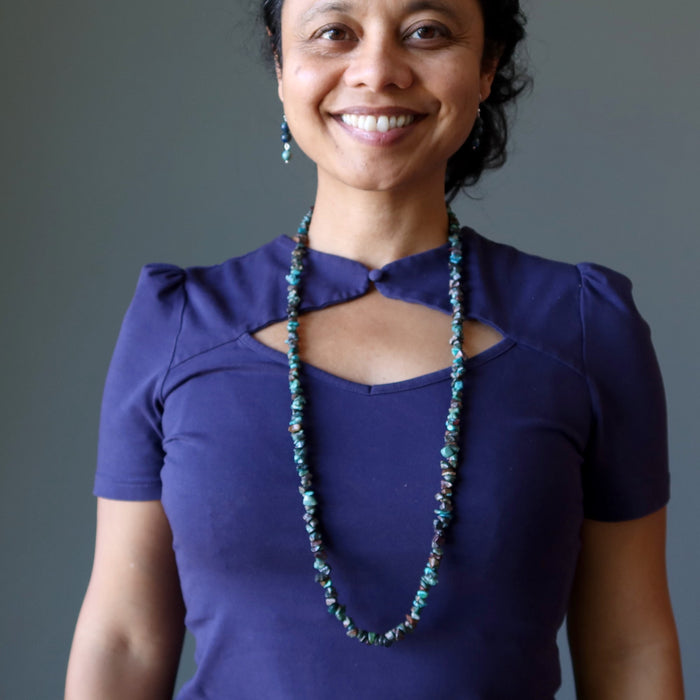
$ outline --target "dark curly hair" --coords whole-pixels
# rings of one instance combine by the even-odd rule
[[[522,92],[530,86],[531,80],[524,67],[524,63],[517,49],[525,36],[526,17],[520,7],[519,0],[479,0],[484,19],[485,33],[484,61],[499,59],[490,94],[480,107],[482,125],[477,140],[474,130],[467,140],[448,161],[445,182],[446,200],[451,201],[462,189],[475,184],[486,169],[500,168],[506,161],[509,126],[508,109]],[[266,49],[271,58],[281,58],[281,13],[284,0],[262,0],[261,19],[267,31]]]

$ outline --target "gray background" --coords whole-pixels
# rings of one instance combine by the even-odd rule
[[[273,80],[258,58],[258,39],[246,1],[198,0],[105,1],[101,0],[1,0],[0,5],[0,186],[2,365],[0,464],[0,698],[60,698],[72,630],[90,570],[95,509],[91,488],[101,387],[115,338],[141,264],[152,261],[207,265],[240,253],[294,227],[313,197],[313,170],[300,156],[285,170],[279,162],[279,107]],[[456,208],[461,218],[490,236],[540,254],[569,261],[594,260],[619,269],[634,279],[637,303],[651,324],[668,391],[673,487],[669,540],[670,580],[683,649],[688,698],[700,697],[700,606],[698,602],[698,416],[700,337],[698,330],[700,251],[696,218],[700,155],[697,86],[699,5],[677,0],[604,0],[540,2],[531,1],[530,52],[537,89],[521,106],[510,165],[480,185],[477,201],[462,198]],[[566,660],[561,699],[574,698]],[[189,645],[183,665],[191,669]]]

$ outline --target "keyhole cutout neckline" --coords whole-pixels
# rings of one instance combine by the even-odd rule
[[[408,389],[426,383],[445,381],[449,378],[450,303],[448,293],[448,265],[449,245],[445,245],[393,261],[380,268],[370,269],[355,260],[309,248],[305,272],[300,335],[302,346],[302,359],[308,372],[364,392],[379,393]],[[466,295],[465,350],[468,357],[467,367],[472,368],[499,355],[513,344],[500,330],[470,314],[469,295],[469,272],[465,266]],[[286,323],[281,319],[253,332],[248,337],[252,347],[270,353],[280,362],[286,362]],[[280,248],[280,266],[286,265],[295,242],[284,235],[276,240]],[[466,253],[468,258],[469,229],[462,229]],[[387,326],[387,335],[383,336],[380,327],[383,318]],[[369,370],[363,365],[370,354],[373,365]],[[420,333],[435,334],[436,338],[422,337]],[[397,358],[396,366],[391,362],[394,354]],[[364,336],[355,341],[357,332]]]

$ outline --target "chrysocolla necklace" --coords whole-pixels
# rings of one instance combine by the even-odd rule
[[[359,628],[339,600],[320,527],[317,498],[307,457],[308,450],[304,426],[304,407],[306,403],[300,376],[301,363],[299,351],[299,312],[301,301],[301,287],[304,259],[308,246],[308,233],[312,211],[308,212],[300,224],[288,276],[287,316],[289,383],[291,398],[291,417],[289,427],[293,442],[295,466],[300,480],[300,490],[305,511],[304,518],[316,569],[316,581],[322,586],[328,612],[335,616],[345,629],[348,636],[368,645],[388,647],[415,629],[432,588],[437,584],[439,567],[443,556],[444,537],[453,516],[453,491],[457,476],[464,372],[463,336],[462,249],[459,222],[449,209],[449,294],[452,310],[452,335],[450,343],[453,358],[451,372],[451,399],[447,415],[444,445],[442,449],[440,490],[435,497],[439,505],[435,510],[434,531],[426,565],[420,577],[418,589],[405,620],[383,633],[372,632]]]

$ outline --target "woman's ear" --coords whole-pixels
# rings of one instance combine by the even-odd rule
[[[275,57],[275,68],[277,80],[278,91],[278,95],[281,102],[284,102],[283,93],[282,74],[282,70],[279,62],[276,55]]]
[[[483,101],[487,99],[490,93],[492,84],[499,66],[502,50],[502,46],[487,43],[485,47],[481,65],[480,86],[480,93]]]
[[[270,44],[273,56],[275,67],[275,71],[277,76],[278,82],[281,77],[281,63],[279,54],[273,40],[273,34],[269,27],[266,27],[266,32],[270,41]]]

